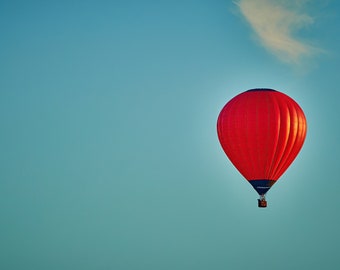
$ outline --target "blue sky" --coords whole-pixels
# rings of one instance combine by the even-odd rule
[[[336,269],[340,264],[338,253],[340,237],[338,162],[339,158],[339,83],[340,7],[338,1],[201,0],[189,1],[116,1],[0,1],[0,126],[0,269],[129,269],[197,269]],[[308,130],[305,145],[294,163],[268,193],[268,209],[257,208],[257,194],[231,164],[224,154],[217,139],[216,120],[223,105],[238,93],[257,87],[273,88],[288,94],[300,104],[307,116]]]

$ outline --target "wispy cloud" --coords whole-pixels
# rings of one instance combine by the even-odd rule
[[[277,0],[239,0],[236,3],[239,8],[241,13],[251,26],[255,32],[261,44],[276,56],[282,61],[292,64],[300,64],[303,59],[310,57],[321,51],[307,42],[297,38],[297,33],[300,29],[308,26],[314,23],[314,19],[306,13],[301,12],[306,1],[304,0],[289,1]],[[290,1],[290,5],[286,4]]]

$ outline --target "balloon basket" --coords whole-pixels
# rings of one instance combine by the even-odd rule
[[[267,206],[267,201],[264,199],[258,199],[258,207],[261,208],[266,208]]]

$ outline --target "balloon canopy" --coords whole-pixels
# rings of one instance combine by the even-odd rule
[[[230,160],[240,173],[245,177],[258,193],[261,197],[259,201],[259,207],[267,207],[264,196],[271,187],[287,169],[294,160],[302,147],[306,136],[307,126],[305,115],[299,105],[290,97],[278,91],[271,89],[251,89],[236,96],[225,105],[219,115],[217,123],[217,131],[219,140],[224,151]]]

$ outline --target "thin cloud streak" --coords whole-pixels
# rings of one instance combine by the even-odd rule
[[[236,2],[242,14],[254,30],[261,44],[282,61],[291,64],[300,64],[303,59],[310,57],[321,51],[294,36],[295,33],[302,28],[310,25],[314,22],[313,18],[306,14],[299,12],[305,1],[295,1],[294,6],[284,6],[280,0],[240,0]]]

